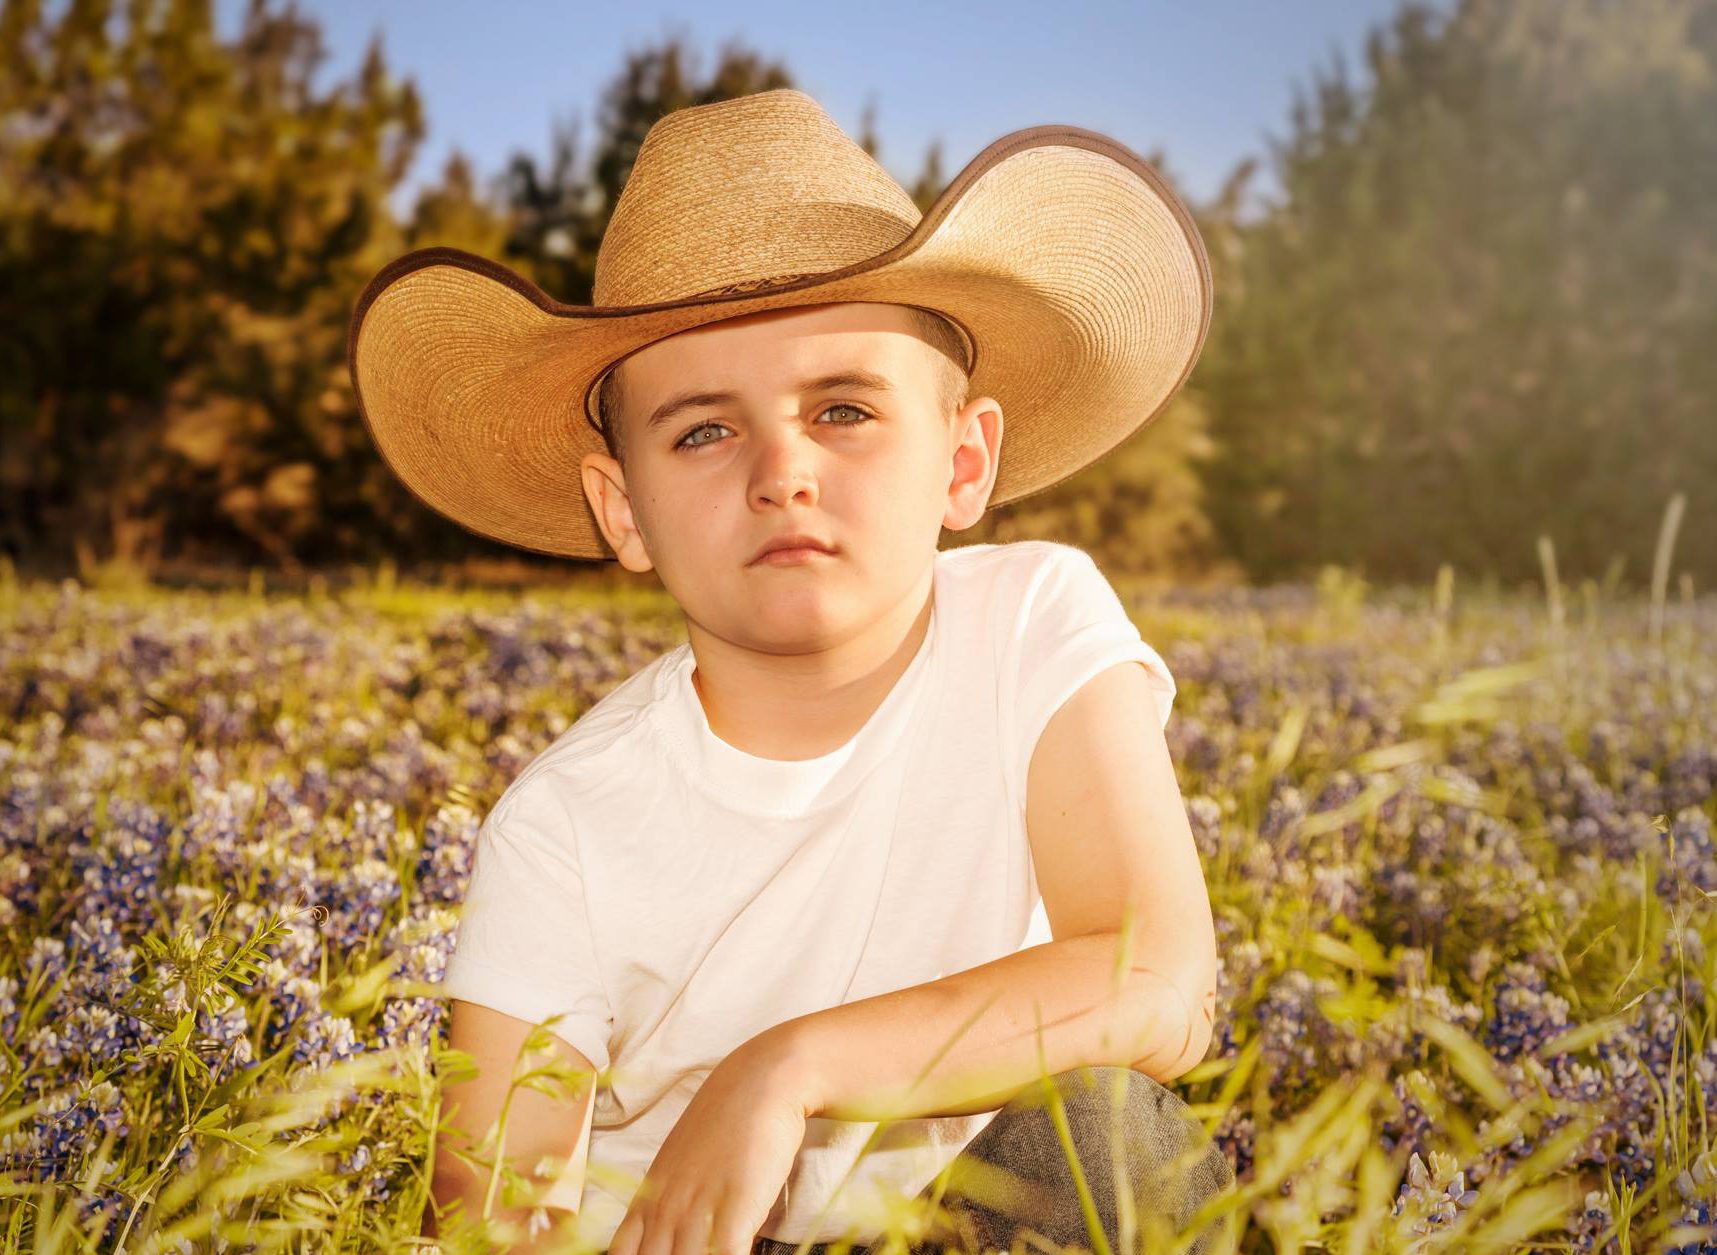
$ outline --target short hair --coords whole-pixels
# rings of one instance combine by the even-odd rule
[[[968,402],[970,381],[965,369],[966,343],[962,334],[950,321],[930,311],[914,306],[905,306],[914,329],[927,343],[926,347],[935,353],[934,365],[938,374],[937,406],[944,419],[949,418]],[[597,404],[601,433],[609,455],[625,466],[625,442],[621,431],[626,397],[620,376],[623,359],[606,373],[599,386]]]

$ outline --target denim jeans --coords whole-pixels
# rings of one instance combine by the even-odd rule
[[[1064,1071],[1051,1078],[1063,1104],[1075,1155],[1113,1255],[1154,1255],[1147,1245],[1141,1252],[1148,1214],[1166,1218],[1178,1233],[1206,1201],[1234,1185],[1233,1167],[1179,1097],[1152,1078],[1132,1069],[1098,1066]],[[949,1227],[938,1227],[911,1246],[912,1255],[951,1250],[1037,1250],[1023,1235],[1029,1231],[1054,1247],[1076,1246],[1095,1250],[1071,1166],[1040,1085],[1032,1084],[1005,1105],[951,1163],[940,1203]],[[1002,1169],[1012,1178],[1006,1202],[992,1197],[985,1204],[960,1195],[960,1178],[973,1160]],[[1134,1201],[1134,1251],[1121,1249],[1111,1137],[1118,1121],[1124,1170]],[[1213,1225],[1204,1228],[1187,1255],[1226,1255],[1237,1246],[1232,1229]],[[792,1255],[797,1245],[758,1235],[751,1255]],[[1125,1100],[1114,1108],[1111,1091],[1118,1073],[1125,1085]],[[811,1244],[808,1255],[826,1255],[834,1241]],[[937,1185],[934,1181],[918,1197],[929,1201]],[[854,1246],[851,1255],[867,1255],[866,1247]]]

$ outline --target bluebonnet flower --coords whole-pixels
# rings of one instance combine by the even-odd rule
[[[219,783],[213,768],[202,767],[202,755],[209,751],[201,751],[193,759],[190,788],[192,809],[184,834],[182,856],[188,861],[209,860],[229,885],[236,879],[242,868],[241,846],[249,837],[252,830],[251,816],[256,804],[256,790],[249,782],[240,780]]]
[[[135,1049],[146,1040],[144,1023],[133,1016],[119,1012],[106,1005],[80,1002],[62,1022],[61,1030],[65,1047],[98,1066],[116,1064],[125,1053]]]
[[[1279,854],[1292,854],[1298,852],[1299,842],[1297,835],[1284,837],[1284,833],[1297,829],[1297,822],[1307,814],[1307,800],[1304,794],[1285,777],[1278,776],[1272,783],[1272,790],[1265,804],[1265,809],[1258,826],[1258,839],[1270,844]]]
[[[105,1079],[95,1084],[62,1088],[46,1095],[24,1133],[10,1135],[0,1140],[0,1165],[34,1181],[55,1181],[73,1179],[87,1152],[100,1142],[104,1134],[112,1132],[121,1138],[131,1129],[122,1091]]]
[[[1389,912],[1404,924],[1406,934],[1416,942],[1428,942],[1442,937],[1442,923],[1451,910],[1448,883],[1442,876],[1424,874],[1410,867],[1398,865],[1378,870],[1373,876],[1373,882],[1380,890]]]
[[[395,980],[438,984],[442,979],[457,936],[458,908],[418,905],[382,937],[383,952],[398,955],[400,962],[395,974]]]
[[[344,869],[323,872],[320,896],[329,909],[329,925],[327,932],[330,944],[342,950],[358,946],[379,930],[388,907],[400,898],[401,886],[394,867],[378,858],[367,857]]]
[[[1505,966],[1502,980],[1495,993],[1495,1013],[1486,1028],[1486,1045],[1494,1057],[1505,1062],[1532,1051],[1570,1028],[1568,1000],[1548,990],[1544,975],[1532,964],[1513,960]]]
[[[18,1001],[20,994],[20,983],[16,977],[8,975],[0,975],[0,1036],[4,1036],[7,1040],[16,1040],[21,1009]]]
[[[1360,917],[1364,900],[1364,885],[1365,875],[1362,869],[1351,864],[1313,866],[1312,874],[1311,902],[1314,908],[1311,927],[1321,930],[1326,929],[1339,919],[1354,919]]]
[[[369,860],[389,860],[401,851],[395,807],[390,803],[361,798],[354,803],[348,821],[342,822],[334,815],[325,816],[318,857],[326,865],[341,865]]]
[[[1221,739],[1211,733],[1208,723],[1196,716],[1178,715],[1167,728],[1173,760],[1188,772],[1205,773],[1213,771],[1221,765],[1223,750]]]
[[[1256,1014],[1263,1041],[1262,1061],[1277,1085],[1295,1085],[1362,1065],[1364,1058],[1364,1043],[1358,1038],[1351,1024],[1331,1022],[1318,1005],[1319,997],[1334,997],[1340,990],[1329,978],[1313,977],[1299,968],[1282,971],[1257,1006]]]
[[[133,1200],[125,1191],[108,1185],[98,1185],[89,1193],[78,1192],[73,1195],[77,1210],[78,1225],[84,1233],[106,1243],[115,1240],[133,1206]],[[119,1164],[110,1161],[106,1166],[110,1170],[118,1170]]]
[[[305,1064],[318,1069],[326,1068],[341,1060],[353,1057],[363,1050],[349,1018],[317,1008],[299,1021],[300,1030],[289,1055],[294,1063]]]
[[[1228,1107],[1212,1138],[1232,1165],[1238,1182],[1247,1184],[1252,1178],[1255,1164],[1256,1132],[1256,1119],[1238,1103]]]
[[[26,916],[34,914],[36,909],[36,887],[31,883],[32,875],[30,864],[20,852],[11,850],[0,852],[0,928],[10,928],[20,919],[21,914]]]
[[[54,985],[65,975],[67,969],[66,946],[61,939],[39,936],[32,941],[30,950],[24,961],[24,969],[30,979],[31,986],[38,989]]]
[[[77,952],[77,964],[80,980],[96,993],[111,998],[119,998],[131,987],[130,973],[138,958],[137,949],[122,940],[119,929],[111,917],[103,915],[92,918],[74,918],[69,929]]]
[[[161,859],[167,850],[167,836],[173,825],[146,805],[116,799],[108,809],[108,827],[96,844],[82,872],[85,912],[129,925],[140,924],[153,913],[161,877]]]
[[[1683,897],[1693,896],[1690,886],[1709,893],[1717,890],[1717,851],[1713,844],[1711,819],[1697,807],[1687,807],[1677,814],[1663,843],[1664,864],[1660,867],[1656,889],[1659,896],[1670,903],[1676,900],[1675,881],[1681,880]]]
[[[1706,805],[1717,792],[1717,753],[1709,745],[1687,746],[1677,754],[1664,771],[1662,806],[1664,813],[1676,813]]]
[[[1599,1247],[1599,1238],[1614,1224],[1614,1213],[1606,1194],[1593,1189],[1585,1195],[1584,1208],[1569,1231],[1574,1251],[1590,1255],[1620,1255],[1620,1240],[1613,1235]]]
[[[1426,984],[1423,971],[1424,951],[1409,947],[1403,953],[1396,980],[1396,1002],[1373,1027],[1370,1042],[1376,1055],[1393,1063],[1417,1060],[1431,1046],[1421,1026],[1425,1018],[1431,1017],[1473,1033],[1484,1015],[1478,1004],[1457,1001],[1447,986],[1439,982]],[[1408,980],[1408,972],[1416,973]]]
[[[1220,805],[1215,799],[1203,794],[1193,794],[1186,799],[1186,809],[1189,821],[1201,859],[1208,861],[1217,858],[1221,848],[1223,814]]]
[[[274,1011],[267,1021],[264,1038],[266,1051],[270,1053],[278,1049],[284,1037],[306,1014],[321,1009],[321,987],[316,981],[297,973],[280,958],[270,958],[262,967],[258,978]]]
[[[1219,947],[1217,961],[1218,988],[1215,1015],[1217,1030],[1212,1050],[1216,1057],[1232,1057],[1239,1052],[1235,1034],[1242,1010],[1249,1012],[1255,995],[1255,983],[1264,963],[1261,947],[1251,939],[1238,939]]]
[[[350,1176],[363,1172],[369,1165],[371,1158],[371,1151],[368,1143],[360,1142],[349,1152],[338,1157],[336,1170],[340,1176]]]
[[[248,1036],[250,1029],[245,1007],[238,999],[212,992],[209,1003],[198,1008],[196,1029],[201,1040],[199,1054],[211,1068],[216,1082],[223,1081],[255,1060]]]
[[[313,756],[303,763],[297,783],[300,800],[313,811],[318,813],[326,811],[333,794],[334,782],[326,762],[320,756]]]
[[[507,711],[507,703],[504,691],[495,681],[486,678],[473,683],[462,690],[459,703],[465,714],[472,719],[488,725],[498,724],[504,717]]]
[[[252,861],[256,877],[255,894],[264,901],[281,904],[307,904],[314,901],[320,885],[317,866],[310,854],[296,854],[269,839],[257,843],[255,857]]]
[[[1400,1114],[1387,1113],[1381,1122],[1380,1141],[1385,1150],[1393,1152],[1400,1143],[1417,1146],[1427,1142],[1433,1130],[1435,1117],[1421,1105],[1408,1084],[1409,1079],[1433,1092],[1437,1092],[1435,1081],[1420,1069],[1412,1069],[1408,1074],[1395,1076],[1392,1083],[1393,1093],[1400,1106]]]
[[[422,729],[415,720],[409,719],[389,732],[384,745],[365,761],[371,780],[368,786],[380,796],[403,801],[420,790],[433,794],[443,791],[459,769],[457,759],[423,736]]]
[[[1682,1203],[1677,1220],[1679,1224],[1699,1231],[1701,1235],[1683,1244],[1665,1248],[1665,1255],[1717,1255],[1717,1226],[1713,1217],[1713,1205],[1717,1200],[1717,1174],[1712,1167],[1711,1152],[1702,1153],[1692,1165],[1678,1174],[1675,1184]]]
[[[445,1045],[447,1041],[447,1020],[445,999],[426,997],[385,998],[380,1022],[380,1039],[383,1046],[397,1046],[426,1052],[434,1045]]]
[[[480,822],[474,811],[463,805],[441,805],[424,825],[421,845],[418,856],[414,889],[417,896],[436,903],[456,903],[462,901],[467,889],[473,861],[473,853]]]
[[[1463,1210],[1471,1207],[1478,1197],[1477,1191],[1467,1188],[1464,1171],[1454,1171],[1454,1158],[1437,1151],[1430,1151],[1432,1167],[1429,1171],[1416,1150],[1410,1158],[1406,1180],[1400,1185],[1391,1213],[1398,1218],[1406,1214],[1408,1231],[1423,1236],[1407,1245],[1407,1251],[1417,1251],[1427,1246],[1433,1231],[1453,1225]]]

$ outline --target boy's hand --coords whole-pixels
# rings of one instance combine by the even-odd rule
[[[786,1181],[806,1131],[807,1111],[758,1037],[726,1057],[705,1080],[657,1152],[639,1190],[609,1245],[608,1255],[746,1255]]]

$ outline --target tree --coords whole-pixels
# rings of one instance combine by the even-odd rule
[[[1716,377],[1708,347],[1717,328],[1717,220],[1709,210],[1717,179],[1717,9],[1713,0],[1463,0],[1444,21],[1412,3],[1366,41],[1367,85],[1354,85],[1340,60],[1294,101],[1289,135],[1271,146],[1283,193],[1257,224],[1221,223],[1216,324],[1194,380],[1210,399],[1220,453],[1208,470],[1213,516],[1224,541],[1256,578],[1300,577],[1327,560],[1407,579],[1429,579],[1444,560],[1483,576],[1535,580],[1539,533],[1553,537],[1563,572],[1601,573],[1618,554],[1643,578],[1663,506],[1676,490],[1690,493],[1685,537],[1717,535],[1717,505],[1695,488],[1717,471]],[[1717,549],[1682,551],[1704,580],[1717,577]]]
[[[645,135],[658,119],[675,110],[794,85],[787,69],[732,40],[721,49],[712,72],[701,74],[696,53],[683,34],[670,34],[661,45],[630,51],[603,96],[596,120],[596,135],[588,164],[579,159],[579,120],[554,127],[550,159],[545,172],[529,154],[517,153],[509,161],[500,190],[500,200],[514,225],[499,259],[530,277],[554,298],[576,304],[591,303],[597,250]]]
[[[208,5],[191,0],[136,0],[117,21],[109,0],[74,0],[53,24],[38,0],[16,0],[0,19],[0,405],[0,545],[15,554],[120,558],[148,565],[164,551],[247,544],[287,564],[310,532],[343,527],[355,536],[365,513],[360,482],[346,471],[365,449],[344,369],[343,340],[352,297],[394,246],[383,201],[423,133],[415,89],[392,80],[374,43],[353,83],[316,96],[308,80],[323,51],[315,26],[253,0],[234,44],[214,39]]]

